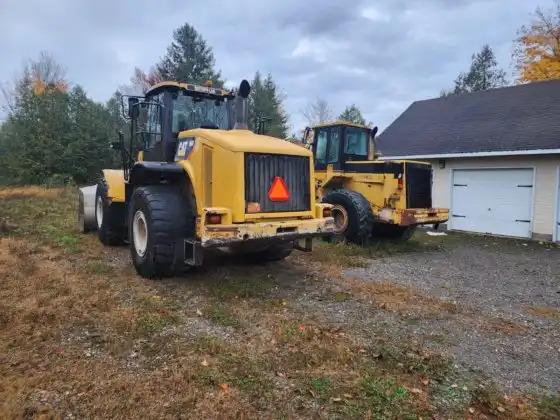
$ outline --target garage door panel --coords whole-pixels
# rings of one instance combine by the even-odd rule
[[[491,170],[485,169],[483,170],[455,170],[453,176],[452,199],[452,229],[511,236],[530,237],[533,169],[513,169]]]

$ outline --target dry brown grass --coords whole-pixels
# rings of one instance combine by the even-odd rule
[[[61,190],[60,188],[48,188],[37,186],[28,186],[24,187],[0,187],[0,200],[10,200],[26,198],[45,199],[54,199],[60,194]]]
[[[135,417],[140,413],[147,418],[192,416],[202,418],[243,418],[266,417],[272,413],[290,418],[325,417],[362,417],[370,412],[393,418],[431,412],[431,390],[421,383],[424,378],[440,378],[447,369],[436,356],[387,346],[384,342],[372,348],[350,329],[325,325],[312,314],[302,314],[292,310],[289,303],[270,304],[275,287],[263,289],[258,293],[239,296],[237,283],[200,284],[195,273],[192,285],[175,282],[165,285],[138,279],[129,268],[127,260],[120,261],[109,274],[83,272],[84,262],[94,257],[107,265],[114,257],[114,250],[97,247],[95,237],[86,237],[88,252],[77,255],[14,238],[0,240],[0,297],[2,318],[0,324],[0,411],[1,417],[62,417],[68,413],[78,417]],[[214,318],[217,327],[225,322],[222,313],[237,318],[235,336],[222,336],[211,328],[206,334],[187,334],[182,329],[189,319]],[[196,306],[204,309],[202,315],[196,315],[193,308],[185,308],[184,294],[195,288]],[[382,294],[408,299],[402,292],[384,290]],[[218,317],[212,308],[215,304],[220,308]],[[223,293],[217,293],[216,286],[225,288]],[[116,249],[120,256],[127,251]]]
[[[560,309],[551,307],[535,306],[526,307],[526,311],[530,314],[537,317],[541,317],[556,320],[560,320]]]
[[[498,332],[509,335],[521,334],[527,331],[528,327],[524,325],[502,318],[489,318],[485,319],[481,326],[482,328],[492,332]]]
[[[436,314],[445,313],[456,314],[459,310],[455,303],[446,301],[435,297],[424,295],[417,291],[409,287],[400,286],[389,282],[377,282],[365,281],[361,279],[348,277],[340,281],[340,285],[347,288],[352,294],[372,303],[376,306],[382,309],[395,312],[419,312],[429,314]]]

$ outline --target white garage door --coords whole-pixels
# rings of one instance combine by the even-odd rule
[[[475,170],[453,170],[451,229],[510,236],[523,237],[531,237],[531,217],[533,182],[533,169],[479,169]]]

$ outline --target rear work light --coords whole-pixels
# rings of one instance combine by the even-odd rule
[[[258,213],[261,211],[261,207],[259,202],[250,202],[248,203],[247,204],[247,213]]]
[[[403,174],[399,174],[398,177],[398,189],[403,189],[404,185],[403,176]]]
[[[206,213],[206,224],[209,225],[221,224],[222,216],[223,215],[217,214]]]

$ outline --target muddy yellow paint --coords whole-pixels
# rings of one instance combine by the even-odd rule
[[[117,202],[125,202],[125,187],[124,174],[123,170],[103,169],[103,175],[105,180],[108,186],[108,196],[112,201]]]

